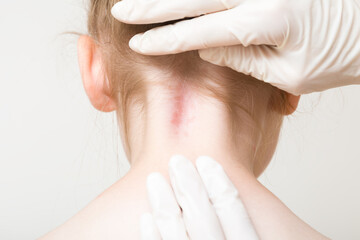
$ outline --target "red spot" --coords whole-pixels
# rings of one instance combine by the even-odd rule
[[[178,128],[182,123],[183,122],[184,108],[184,90],[180,90],[179,94],[175,97],[174,102],[174,107],[172,116],[171,123]]]

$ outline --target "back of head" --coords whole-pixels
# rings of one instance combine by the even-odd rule
[[[129,48],[128,43],[132,36],[152,28],[171,23],[172,22],[144,25],[131,25],[118,22],[111,14],[111,8],[119,0],[90,0],[88,27],[89,33],[101,50],[103,65],[113,95],[116,99],[118,110],[118,115],[123,131],[126,147],[130,147],[127,136],[129,123],[127,113],[132,103],[136,102],[141,104],[146,102],[147,87],[151,84],[161,84],[169,86],[184,85],[196,92],[213,97],[223,103],[228,111],[232,132],[236,133],[238,128],[251,128],[263,137],[256,147],[260,150],[266,147],[272,139],[276,139],[287,107],[287,94],[272,86],[227,68],[216,66],[202,60],[196,50],[178,54],[161,56],[146,56],[138,54]],[[255,109],[261,109],[266,115],[266,123],[257,116]],[[241,141],[241,136],[233,135],[234,141]],[[261,155],[260,151],[256,151]]]

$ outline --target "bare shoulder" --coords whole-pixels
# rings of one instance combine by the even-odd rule
[[[145,189],[139,188],[137,183],[133,183],[131,180],[125,181],[121,180],[106,190],[81,211],[61,226],[42,237],[40,240],[61,240],[65,239],[70,240],[74,239],[78,240],[107,239],[111,240],[126,239],[139,239],[139,219],[143,213],[149,211]]]

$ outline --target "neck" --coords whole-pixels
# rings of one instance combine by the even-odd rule
[[[229,114],[223,103],[213,98],[199,94],[189,89],[185,86],[177,86],[174,88],[153,87],[147,91],[147,103],[140,119],[138,113],[132,115],[131,121],[132,127],[130,131],[131,137],[131,157],[130,161],[133,169],[139,168],[143,169],[146,168],[152,171],[159,171],[166,175],[168,167],[168,160],[175,154],[179,154],[184,156],[193,161],[198,157],[204,155],[212,157],[222,164],[230,169],[243,169],[253,174],[255,147],[258,140],[259,136],[245,128],[235,134],[242,136],[240,137],[245,140],[243,144],[238,145],[234,140],[234,132],[232,132]]]

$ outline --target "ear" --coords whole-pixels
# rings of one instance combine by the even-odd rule
[[[116,110],[116,102],[111,95],[111,92],[102,63],[100,51],[92,38],[84,35],[79,38],[78,43],[78,58],[83,84],[86,92],[93,106],[100,111],[107,112],[111,112]]]
[[[296,96],[289,93],[286,93],[287,95],[288,104],[286,108],[285,115],[290,115],[294,113],[298,106],[301,96]]]

